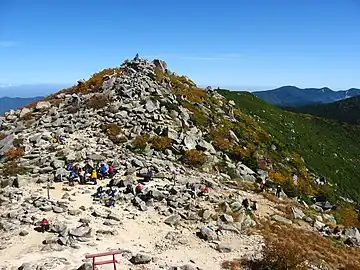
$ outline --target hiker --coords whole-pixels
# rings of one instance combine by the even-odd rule
[[[114,198],[110,198],[105,204],[105,206],[110,207],[115,207],[115,199]]]
[[[81,168],[80,168],[78,173],[79,175],[80,180],[80,184],[84,185],[85,183],[86,185],[86,180],[85,171]]]
[[[190,184],[190,189],[191,195],[193,198],[197,197],[197,194],[196,187],[195,183],[191,183],[193,184]]]
[[[104,179],[108,174],[108,169],[104,163],[103,162],[100,166],[99,174],[99,178],[102,179]]]
[[[277,185],[276,191],[276,195],[279,199],[280,198],[282,190],[280,185]]]
[[[134,195],[135,195],[134,189],[132,184],[128,184],[127,183],[126,188],[124,192],[126,194],[130,193]]]
[[[341,228],[340,230],[339,226],[336,226],[333,231],[334,236],[335,235],[339,235],[337,234],[341,235]]]
[[[87,172],[92,172],[93,168],[91,165],[90,166],[88,162],[83,168],[83,170],[85,170]]]
[[[105,192],[102,186],[99,186],[97,189],[97,191],[95,195],[96,198],[100,198],[100,199],[104,197],[105,193]]]
[[[95,169],[93,169],[91,175],[91,179],[94,183],[95,186],[97,183],[97,173]]]
[[[46,218],[43,218],[41,222],[41,232],[44,233],[45,231],[49,231],[50,227],[49,222]]]
[[[266,189],[266,180],[267,179],[263,178],[261,184],[261,192],[264,192]]]
[[[69,162],[68,164],[67,162],[66,169],[68,171],[72,171],[73,170],[73,166],[71,162]]]
[[[139,54],[137,53],[133,60],[133,61],[137,61],[139,58]]]
[[[113,187],[110,187],[110,193],[109,191],[110,194],[109,195],[114,198],[118,195],[118,190],[115,186],[111,186]]]
[[[62,135],[61,134],[58,138],[58,142],[61,144],[65,144],[66,140],[64,136]]]
[[[52,142],[55,143],[57,143],[57,139],[54,137],[53,139],[52,137]]]
[[[256,211],[257,209],[257,202],[256,201],[252,201],[251,210],[252,210]]]
[[[341,237],[342,231],[339,226],[336,226],[333,231],[333,236],[334,234],[335,239],[338,239],[338,241]]]
[[[136,195],[141,194],[143,191],[143,187],[139,184],[138,184],[135,189]]]
[[[74,181],[78,179],[78,176],[75,171],[71,171],[70,173],[69,180],[69,184],[70,186],[74,186]]]
[[[242,205],[243,205],[245,209],[249,210],[250,209],[249,206],[250,206],[249,202],[247,198],[246,198],[242,201]]]
[[[151,170],[145,175],[144,176],[144,181],[147,182],[151,181],[153,176],[153,172]]]
[[[114,179],[111,179],[108,184],[108,187],[112,188],[111,187],[115,186],[115,182]]]
[[[208,196],[209,192],[209,188],[206,186],[205,185],[204,189],[201,190],[198,194],[198,196]]]
[[[109,164],[108,171],[108,175],[111,179],[115,174],[115,170],[112,164]]]

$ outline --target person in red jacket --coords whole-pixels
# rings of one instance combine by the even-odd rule
[[[45,231],[49,231],[50,227],[49,222],[46,218],[43,218],[42,222],[41,220],[41,230],[43,234]]]
[[[138,194],[142,193],[143,189],[143,187],[139,184],[138,184],[135,189],[136,194]]]

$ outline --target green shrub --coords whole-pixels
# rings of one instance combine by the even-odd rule
[[[193,149],[191,150],[189,150],[185,151],[184,159],[184,163],[193,167],[200,167],[206,163],[207,159],[206,155],[201,151],[200,151]]]
[[[172,140],[169,138],[165,136],[156,136],[152,138],[151,141],[153,148],[158,151],[165,151],[163,150],[167,149],[171,148],[172,144]]]
[[[123,134],[121,127],[116,124],[106,124],[108,125],[104,125],[100,128],[102,128],[103,132],[105,132],[109,138],[113,143],[117,144],[121,143],[126,142],[126,138]]]
[[[108,97],[106,95],[102,94],[97,94],[93,96],[87,101],[87,106],[95,110],[104,108],[110,101]]]
[[[32,112],[29,112],[27,113],[21,117],[22,120],[27,121],[32,119],[33,117]]]
[[[28,170],[17,162],[13,160],[12,161],[6,162],[3,167],[2,170],[2,175],[6,177],[11,176],[15,176],[18,174],[25,174],[29,171]]]
[[[144,150],[147,144],[150,143],[150,136],[146,134],[145,135],[141,135],[136,137],[133,142],[132,144],[135,149]]]

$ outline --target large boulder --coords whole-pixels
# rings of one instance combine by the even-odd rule
[[[195,137],[190,135],[186,135],[183,141],[183,145],[184,145],[186,150],[188,150],[195,149],[197,145],[196,139]]]
[[[173,215],[169,217],[164,221],[166,223],[164,224],[173,225],[171,226],[175,225],[181,220],[181,216],[176,214],[177,215]]]
[[[24,117],[25,115],[31,112],[32,111],[28,108],[25,107],[21,109],[20,113],[19,117],[20,115],[20,118]]]
[[[277,215],[273,215],[271,218],[276,221],[282,223],[289,225],[293,224],[292,223],[292,221],[284,217]]]
[[[165,61],[157,59],[154,59],[153,62],[156,68],[160,70],[163,74],[164,73],[167,71],[167,65]]]
[[[3,155],[13,147],[14,136],[15,135],[11,134],[4,138],[5,139],[0,140],[0,156],[2,156]]]
[[[51,107],[51,103],[46,101],[39,101],[36,105],[36,110],[40,110],[47,109]]]
[[[296,207],[292,207],[291,210],[292,208],[292,212],[295,219],[302,219],[306,216],[305,215],[301,209]]]
[[[139,254],[137,254],[130,259],[130,262],[134,264],[146,264],[150,262],[151,262],[152,258],[150,255],[138,253]]]
[[[245,180],[245,181],[254,182],[256,181],[256,176],[255,178],[256,173],[245,165],[239,162],[236,166],[235,172],[236,176]]]
[[[208,226],[203,226],[202,228],[201,226],[200,233],[202,238],[208,241],[213,241],[218,240],[218,236],[216,232],[211,228]]]
[[[91,233],[92,229],[88,226],[86,225],[82,225],[78,227],[69,231],[69,235],[77,237],[89,237]]]
[[[20,188],[28,184],[29,178],[25,175],[17,175],[13,183],[13,186],[17,188]]]

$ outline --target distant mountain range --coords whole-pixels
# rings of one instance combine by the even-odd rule
[[[0,97],[19,97],[23,98],[27,97],[46,96],[52,93],[58,92],[61,89],[63,89],[71,86],[71,84],[25,84],[23,85],[0,85]]]
[[[25,85],[0,85],[0,115],[12,109],[16,109],[25,105],[29,104],[35,100],[39,99],[44,96],[57,92],[61,89],[67,88],[71,85],[68,84],[29,84]]]
[[[285,109],[290,111],[308,114],[330,119],[333,119],[351,124],[360,124],[360,96],[354,97],[338,101],[333,103],[323,104],[317,104],[295,107],[285,107]]]
[[[31,103],[36,100],[41,99],[41,97],[24,98],[16,97],[3,97],[1,98],[0,99],[0,115],[1,115],[8,111],[12,109],[16,109],[20,107],[24,106]]]
[[[334,91],[328,88],[309,88],[303,89],[293,86],[285,86],[272,90],[261,91],[253,92],[254,95],[263,100],[269,103],[279,106],[283,107],[296,106],[300,106],[319,103],[330,103],[334,102],[348,98],[360,95],[360,89],[352,88],[348,90]]]

